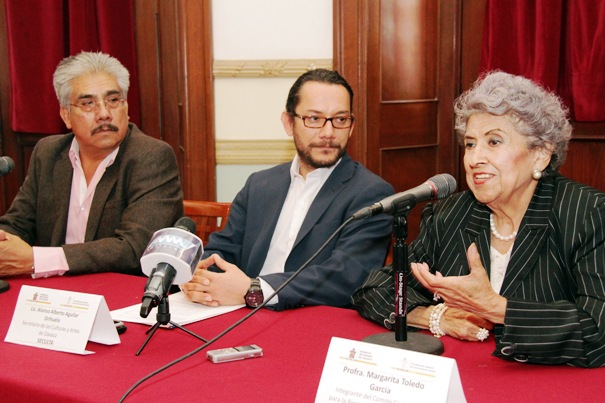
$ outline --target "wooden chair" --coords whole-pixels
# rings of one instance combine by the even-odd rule
[[[393,261],[393,238],[391,237],[389,244],[387,255],[385,259],[384,266],[386,266],[392,263]]]
[[[202,240],[204,245],[208,242],[209,235],[213,232],[218,231],[223,229],[227,222],[229,212],[232,203],[191,200],[184,200],[184,214],[192,219],[196,224],[196,235]]]

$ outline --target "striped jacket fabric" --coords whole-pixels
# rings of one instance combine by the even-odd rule
[[[493,355],[506,359],[539,364],[565,364],[582,367],[605,367],[605,194],[556,174],[540,180],[518,231],[500,293],[508,299],[504,323],[495,327],[496,348]],[[470,273],[465,251],[475,242],[489,276],[490,264],[490,232],[488,207],[478,202],[470,191],[465,191],[433,204],[429,204],[423,209],[420,235],[408,246],[409,262],[426,262],[432,270],[440,271],[444,276],[461,276]],[[373,270],[362,286],[353,294],[352,301],[354,306],[363,317],[390,328],[394,305],[394,283],[392,266],[388,266],[378,270]],[[432,297],[409,272],[406,296],[408,312],[417,306],[434,304]]]

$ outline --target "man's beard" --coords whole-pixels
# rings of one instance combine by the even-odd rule
[[[313,144],[305,148],[299,145],[298,140],[294,138],[298,155],[301,162],[302,163],[314,169],[327,168],[332,166],[341,158],[346,154],[347,144],[344,145],[344,147],[339,145],[330,143],[329,145],[319,145]],[[316,159],[312,156],[311,151],[313,147],[321,147],[329,146],[333,148],[339,150],[337,154],[333,159],[327,160],[320,160]]]

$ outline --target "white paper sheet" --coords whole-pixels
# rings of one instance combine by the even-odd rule
[[[182,292],[179,292],[168,296],[169,308],[170,309],[171,321],[180,325],[184,325],[213,317],[237,310],[245,306],[245,305],[211,307],[189,301]],[[111,311],[112,320],[120,320],[126,322],[154,325],[157,321],[157,307],[152,309],[148,317],[144,318],[140,316],[141,303],[131,306]]]

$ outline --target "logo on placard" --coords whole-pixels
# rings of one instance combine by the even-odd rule
[[[48,294],[44,293],[34,292],[30,299],[27,299],[28,302],[32,302],[42,304],[50,304],[49,298]]]
[[[349,349],[347,355],[343,356],[340,357],[343,359],[353,361],[366,363],[373,364],[374,359],[373,361],[372,353],[368,351],[362,350],[358,351],[355,348]]]
[[[61,307],[79,309],[83,310],[87,310],[91,307],[90,306],[89,302],[84,300],[75,299],[70,296],[69,296],[66,301],[65,303],[59,304]]]

